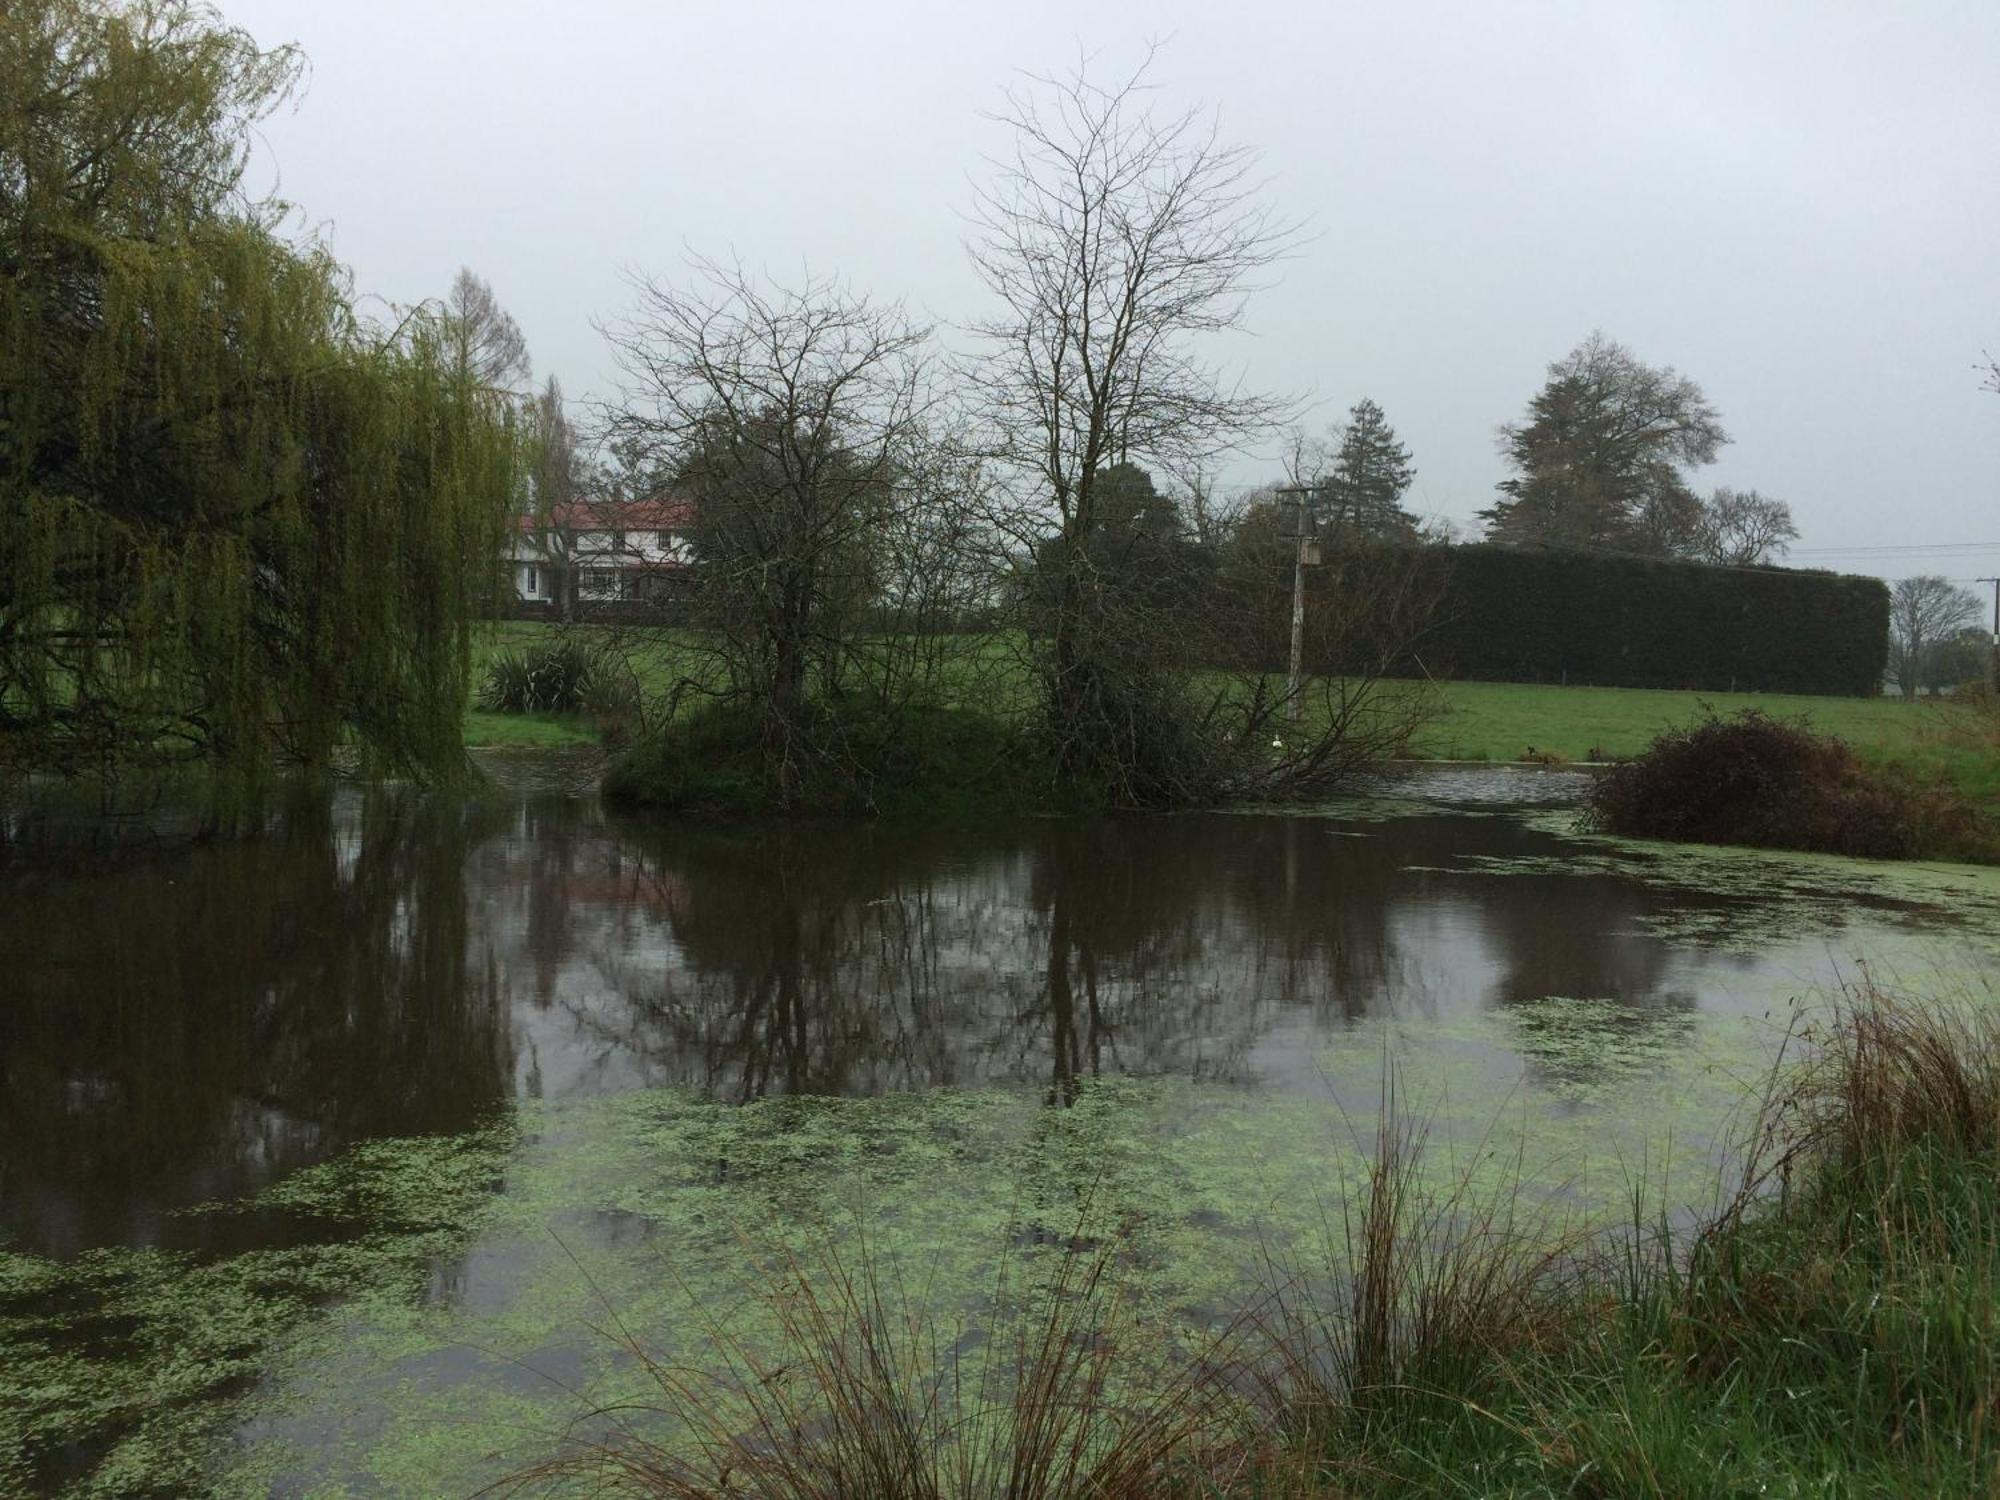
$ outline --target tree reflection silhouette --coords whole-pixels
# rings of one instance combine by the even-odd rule
[[[0,928],[0,971],[10,975],[8,1004],[0,1007],[0,1220],[25,1248],[65,1251],[102,1242],[183,1242],[214,1231],[163,1214],[177,1205],[244,1194],[359,1137],[461,1131],[508,1098],[512,1065],[510,1031],[492,955],[474,952],[466,899],[466,852],[490,830],[492,813],[478,804],[450,804],[387,790],[293,807],[276,835],[226,842],[143,863],[9,878]]]
[[[1647,920],[1681,897],[1616,873],[1564,874],[1565,841],[1506,818],[1441,811],[1367,822],[1237,813],[1142,819],[1033,819],[979,826],[792,824],[751,829],[602,820],[589,802],[539,795],[465,802],[380,789],[293,812],[281,832],[97,873],[12,873],[0,888],[0,964],[12,983],[0,1028],[0,1227],[33,1248],[175,1237],[165,1207],[242,1193],[365,1136],[461,1130],[509,1098],[676,1084],[720,1101],[1004,1084],[1064,1107],[1102,1075],[1171,1075],[1242,1086],[1315,1086],[1328,1041],[1370,1016],[1418,1023],[1567,996],[1603,1001],[1634,1017],[1686,1015],[1698,1004],[1690,953],[1647,931]],[[1560,1059],[1565,1082],[1591,1063],[1580,1051]]]

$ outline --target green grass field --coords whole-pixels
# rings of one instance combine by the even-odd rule
[[[1443,685],[1447,713],[1421,734],[1414,749],[1424,758],[1515,762],[1534,750],[1572,761],[1627,758],[1641,752],[1662,730],[1693,721],[1708,709],[1725,716],[1750,708],[1784,719],[1803,719],[1818,731],[1848,741],[1866,760],[1912,770],[1921,780],[1947,782],[1976,806],[2000,811],[2000,745],[1991,716],[1945,702],[1770,694],[1726,693],[1464,682]]]
[[[1475,682],[1444,684],[1449,713],[1420,737],[1419,752],[1438,759],[1517,760],[1532,748],[1571,760],[1630,757],[1642,750],[1662,730],[1697,718],[1707,704],[1723,715],[1754,707],[1777,717],[1804,719],[1866,751],[1907,749],[1935,728],[1939,715],[1930,705],[1883,698],[1869,699]]]
[[[1532,750],[1576,761],[1637,755],[1660,731],[1696,719],[1707,706],[1724,715],[1752,707],[1782,718],[1803,718],[1819,731],[1841,737],[1870,758],[1913,766],[1924,774],[1948,777],[1977,802],[2000,807],[2000,747],[1973,731],[1967,714],[1946,705],[1898,700],[1474,682],[1455,682],[1440,687],[1446,712],[1419,736],[1415,749],[1421,757],[1440,760],[1519,761]],[[483,712],[474,703],[465,714],[465,739],[469,746],[590,744],[596,736],[585,716],[565,714],[512,715]],[[673,634],[643,636],[627,655],[647,692],[664,692],[677,677],[699,671],[699,657]],[[553,628],[536,622],[509,621],[481,625],[476,632],[473,669],[474,694],[495,654],[529,647]]]

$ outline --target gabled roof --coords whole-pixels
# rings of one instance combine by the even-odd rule
[[[691,526],[695,515],[692,502],[681,498],[664,496],[628,501],[577,500],[552,507],[546,519],[532,515],[517,516],[515,525],[520,532],[534,532],[544,529],[563,531],[666,530],[683,530]]]

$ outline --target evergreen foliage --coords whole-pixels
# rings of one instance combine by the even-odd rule
[[[1414,537],[1418,528],[1415,519],[1403,508],[1402,498],[1415,477],[1408,449],[1399,440],[1379,405],[1366,397],[1351,408],[1332,470],[1321,490],[1321,501],[1328,509],[1322,519],[1337,531],[1356,530],[1374,537]]]
[[[500,713],[561,713],[582,711],[590,696],[597,664],[595,654],[575,637],[564,636],[532,650],[504,652],[492,659],[481,689],[480,704],[489,711]]]
[[[1629,350],[1597,333],[1548,369],[1548,381],[1531,402],[1527,422],[1502,427],[1502,452],[1514,474],[1498,486],[1503,498],[1483,513],[1490,541],[1669,556],[1698,551],[1704,525],[1704,506],[1686,483],[1683,470],[1711,462],[1728,438],[1701,388],[1669,367],[1647,367]]]
[[[1728,569],[1687,562],[1484,545],[1453,549],[1446,616],[1422,650],[1429,668],[1469,678],[1524,682],[1564,681],[1609,686],[1870,695],[1879,691],[1888,650],[1889,591],[1879,579],[1789,569]]]
[[[241,793],[275,760],[319,762],[351,731],[375,765],[440,774],[459,763],[470,610],[491,580],[515,456],[510,412],[448,369],[437,320],[415,315],[391,333],[369,328],[353,312],[346,274],[321,245],[281,235],[282,205],[252,200],[242,187],[250,131],[288,96],[301,64],[290,50],[267,51],[188,0],[54,1],[7,9],[0,45],[0,772],[117,775],[163,762],[196,761]]]
[[[1122,462],[1105,467],[1094,479],[1101,513],[1097,527],[1080,545],[1055,536],[1040,544],[1025,582],[1030,613],[1026,623],[1035,633],[1052,630],[1062,578],[1069,571],[1080,573],[1088,590],[1106,597],[1101,610],[1135,616],[1124,622],[1133,630],[1144,630],[1146,622],[1135,617],[1143,610],[1182,611],[1194,599],[1205,598],[1212,587],[1212,557],[1189,537],[1174,497],[1160,493],[1150,472],[1135,463]]]
[[[1484,544],[1447,547],[1358,541],[1326,549],[1324,565],[1308,571],[1306,664],[1314,672],[1352,673],[1360,662],[1392,657],[1395,675],[1635,688],[1871,696],[1879,692],[1889,649],[1889,592],[1878,578],[1776,568],[1722,568],[1691,562]],[[1254,508],[1219,557],[1216,590],[1199,596],[1191,608],[1228,616],[1242,655],[1217,659],[1230,665],[1282,671],[1289,631],[1292,561],[1276,508]],[[1330,629],[1321,611],[1336,611]]]

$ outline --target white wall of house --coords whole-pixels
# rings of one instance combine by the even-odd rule
[[[662,563],[685,563],[692,560],[692,547],[683,535],[670,531],[640,530],[611,531],[591,530],[576,532],[574,550],[579,562],[601,560],[607,564],[616,562],[649,564]]]
[[[589,602],[639,597],[666,571],[693,562],[693,546],[683,534],[667,530],[591,531],[574,532],[566,548],[552,538],[546,549],[533,535],[517,535],[511,549],[515,593],[522,602],[549,602],[556,599],[560,569],[566,565],[576,568],[578,598]]]
[[[554,598],[555,575],[542,549],[534,537],[517,534],[513,539],[508,554],[509,569],[517,599],[524,602],[547,602]]]

